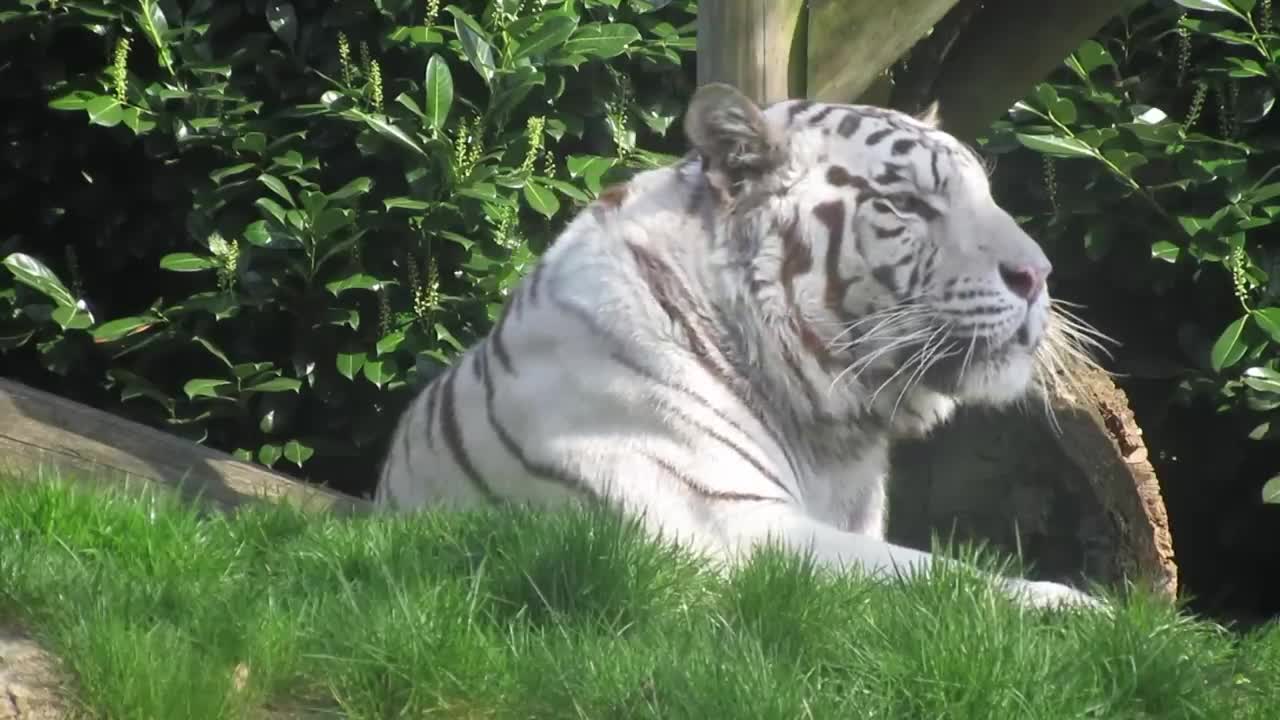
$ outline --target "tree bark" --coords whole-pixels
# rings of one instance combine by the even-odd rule
[[[1045,3],[1022,0],[984,0],[946,53],[922,98],[917,87],[910,91],[915,97],[894,97],[894,106],[912,112],[934,101],[938,103],[943,129],[969,142],[982,132],[1016,100],[1024,96],[1084,41],[1095,33],[1112,18],[1125,11],[1134,1],[1096,0]]]
[[[237,460],[230,455],[57,396],[0,378],[0,471],[7,471],[9,477],[0,476],[0,480],[34,478],[38,473],[51,467],[74,479],[92,482],[118,481],[122,476],[174,487],[185,497],[207,501],[225,509],[264,499],[283,502],[305,509],[343,513],[360,512],[368,506],[365,501],[319,487],[307,485],[259,466]]]
[[[895,540],[927,550],[935,531],[942,540],[985,541],[1010,554],[1021,552],[1035,577],[1072,582],[1092,580],[1115,584],[1131,581],[1171,598],[1177,590],[1177,572],[1165,507],[1142,437],[1124,394],[1104,372],[1081,369],[1079,379],[1080,395],[1051,397],[1057,427],[1039,405],[999,411],[967,409],[926,439],[899,445],[893,453],[890,534]]]

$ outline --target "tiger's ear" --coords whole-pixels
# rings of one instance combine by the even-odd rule
[[[939,102],[935,99],[929,103],[927,107],[916,115],[916,119],[935,129],[942,129],[942,121]]]
[[[782,162],[783,148],[779,132],[770,125],[761,111],[753,102],[732,86],[719,83],[711,83],[697,88],[684,117],[684,130],[689,140],[706,161],[711,182],[733,196],[742,182],[771,171]]]

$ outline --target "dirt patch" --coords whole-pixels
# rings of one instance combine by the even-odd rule
[[[59,720],[72,717],[71,703],[67,701],[67,682],[58,660],[42,648],[27,634],[11,622],[0,620],[0,720]]]

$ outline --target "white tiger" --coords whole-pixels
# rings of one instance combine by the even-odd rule
[[[733,563],[766,540],[808,553],[825,566],[877,574],[925,570],[935,556],[884,541],[889,444],[896,438],[922,433],[949,416],[958,402],[998,405],[1022,399],[1064,351],[1079,354],[1080,337],[1057,331],[1044,284],[1052,266],[1041,250],[992,199],[984,168],[969,148],[926,121],[876,107],[788,100],[761,110],[731,86],[712,83],[695,92],[683,124],[694,149],[681,163],[641,173],[604,193],[570,222],[515,293],[489,335],[461,356],[408,406],[394,432],[374,498],[379,508],[475,507],[505,500],[542,506],[586,498],[639,516],[647,529]],[[993,576],[991,580],[1028,605],[1098,604],[1090,595],[1056,583]]]

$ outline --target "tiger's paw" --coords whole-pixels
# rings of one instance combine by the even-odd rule
[[[1035,581],[1021,580],[1012,584],[1011,590],[1017,601],[1025,607],[1041,609],[1084,609],[1111,612],[1108,604],[1084,592],[1060,583],[1045,581]]]

